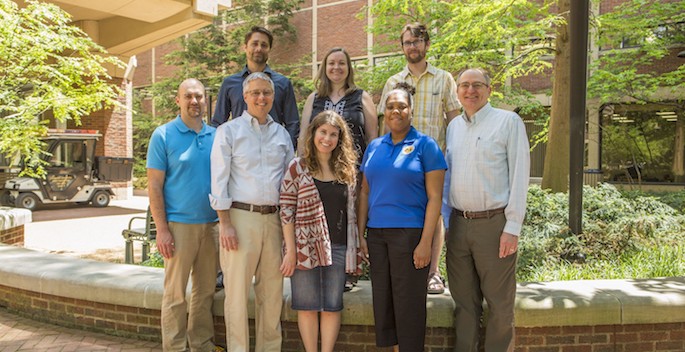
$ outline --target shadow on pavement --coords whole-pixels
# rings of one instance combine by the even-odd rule
[[[119,215],[136,214],[143,212],[139,209],[126,208],[115,206],[110,206],[102,208],[97,208],[90,205],[62,204],[51,204],[49,205],[42,205],[32,213],[32,221],[37,222],[59,220],[63,220],[94,217]]]

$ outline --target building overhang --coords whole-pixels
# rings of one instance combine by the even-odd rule
[[[117,56],[126,61],[131,56],[194,31],[209,24],[220,8],[227,8],[231,6],[231,0],[43,0],[60,7],[71,15],[75,26],[79,27],[110,54]]]

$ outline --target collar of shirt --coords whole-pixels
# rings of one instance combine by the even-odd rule
[[[180,115],[177,115],[177,118],[173,120],[173,125],[182,133],[186,133],[190,132],[195,133],[195,131],[189,128],[182,120]],[[195,134],[200,136],[204,135],[210,132],[208,128],[208,127],[204,121],[202,121],[202,128],[200,132]]]
[[[410,126],[410,130],[403,140],[397,144],[413,144],[416,139],[418,138],[418,134],[416,129],[412,126]],[[396,144],[393,144],[392,139],[391,133],[388,133],[383,137],[382,142],[393,146]]]
[[[426,69],[418,78],[420,79],[423,75],[428,74],[435,76],[437,72],[437,69],[429,63],[427,63],[427,65]],[[407,64],[403,70],[401,74],[404,81],[406,81],[408,76],[412,75],[409,69]]]
[[[248,68],[246,64],[244,68],[241,72],[241,76],[243,79],[247,77],[251,73]],[[266,74],[270,77],[272,77],[273,72],[269,65],[267,64],[262,72]]]
[[[493,109],[489,102],[488,102],[479,110],[472,116],[470,118],[467,118],[466,112],[463,112],[461,116],[468,126],[469,125],[475,125],[482,121],[490,112],[494,110]]]
[[[247,110],[245,110],[239,119],[244,121],[253,128],[259,128],[259,123],[258,119],[249,114]],[[268,114],[267,117],[267,121],[265,125],[269,125],[274,122],[273,118]]]

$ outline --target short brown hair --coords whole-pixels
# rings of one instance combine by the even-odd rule
[[[403,29],[400,35],[400,41],[402,44],[403,36],[405,32],[409,31],[412,36],[424,39],[425,43],[430,41],[429,34],[427,28],[424,24],[416,23],[407,24]]]
[[[248,42],[251,38],[254,33],[261,33],[267,36],[268,38],[269,43],[269,47],[272,47],[273,40],[273,36],[271,32],[267,29],[263,27],[259,26],[253,26],[250,30],[245,36],[244,40],[244,44],[247,44]]]

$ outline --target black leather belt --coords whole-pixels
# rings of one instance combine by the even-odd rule
[[[234,201],[231,207],[237,209],[260,213],[261,214],[271,214],[279,211],[279,206],[269,205],[255,205],[239,202]]]
[[[504,213],[505,208],[503,207],[501,208],[483,211],[464,211],[456,209],[453,209],[453,212],[458,216],[463,217],[467,219],[483,219],[490,218],[498,214]]]

